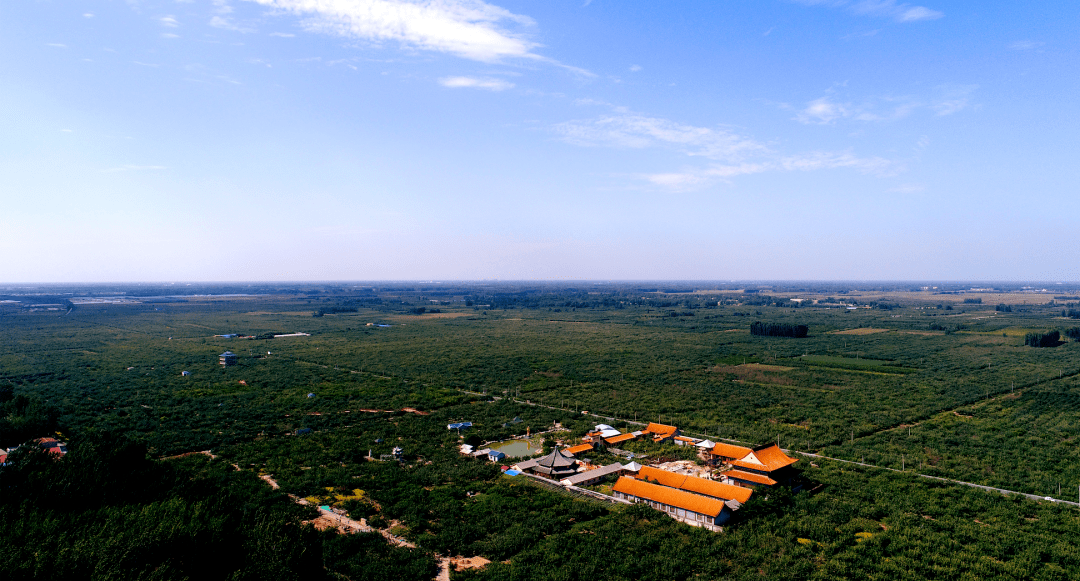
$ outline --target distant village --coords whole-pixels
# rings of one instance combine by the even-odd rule
[[[598,424],[583,437],[581,444],[557,446],[548,454],[511,464],[506,452],[496,449],[498,443],[476,449],[465,443],[459,448],[462,454],[502,464],[503,473],[510,476],[525,476],[608,501],[628,504],[645,503],[679,521],[718,532],[755,493],[779,486],[798,487],[794,464],[798,461],[788,456],[775,444],[750,448],[684,436],[676,426],[650,422],[644,430],[624,433],[606,424]],[[616,448],[626,442],[646,439],[657,444],[668,443],[695,448],[698,461],[661,462]],[[628,457],[629,462],[598,465],[587,458],[588,454],[601,452]],[[448,429],[460,431],[472,427],[468,421],[448,425]],[[609,493],[598,491],[596,485],[613,481]]]
[[[67,454],[67,444],[52,437],[44,437],[35,439],[23,444],[23,446],[32,447],[37,447],[57,457],[61,457]],[[0,448],[0,467],[7,464],[9,456],[22,446],[16,446],[8,449]]]

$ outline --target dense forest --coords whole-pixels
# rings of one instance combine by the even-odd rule
[[[802,325],[766,323],[756,321],[750,324],[750,333],[755,336],[778,337],[786,337],[803,338],[807,336],[808,332],[808,325]]]
[[[493,562],[484,569],[451,573],[453,579],[925,578],[1078,578],[1079,514],[1070,504],[1008,496],[919,477],[923,474],[1075,502],[1080,479],[1074,431],[1080,420],[1080,343],[1053,338],[1054,349],[1031,349],[1029,336],[1049,337],[1062,319],[1060,301],[1078,301],[1080,289],[1055,288],[1053,295],[1006,287],[974,297],[961,286],[744,285],[671,283],[655,285],[603,283],[573,286],[544,284],[262,285],[203,286],[191,294],[150,286],[0,288],[0,448],[19,446],[0,470],[1,567],[11,579],[203,578],[431,579],[442,556],[481,556]],[[497,465],[461,457],[456,448],[465,439],[478,443],[563,426],[547,438],[572,443],[597,422],[632,431],[648,421],[676,424],[687,434],[751,445],[777,441],[797,458],[805,490],[757,495],[720,534],[694,529],[640,505],[627,508],[591,501],[501,474]],[[317,514],[287,495],[333,506],[417,547],[408,549],[375,533],[341,535],[307,525]],[[685,450],[634,442],[627,448],[656,457],[688,457]],[[31,442],[46,435],[68,441],[69,453],[60,459]],[[236,366],[219,366],[218,354],[229,349],[240,357]],[[459,435],[446,425],[470,420],[475,427]],[[384,460],[396,446],[404,450],[401,461]]]

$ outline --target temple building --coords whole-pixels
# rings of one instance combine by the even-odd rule
[[[652,434],[654,442],[659,443],[669,440],[681,434],[680,430],[677,427],[673,426],[650,422],[642,434]]]
[[[748,485],[760,485],[771,486],[777,484],[790,484],[795,475],[795,471],[790,467],[798,461],[788,456],[775,444],[754,448],[743,457],[730,462],[733,469],[723,474],[734,481],[744,482]]]
[[[721,464],[731,462],[743,458],[754,451],[750,448],[723,443],[716,443],[711,450],[710,454],[714,462]]]
[[[662,486],[678,489],[688,492],[726,501],[735,501],[740,505],[748,501],[752,495],[752,490],[746,488],[688,475],[680,474],[647,466],[643,466],[638,470],[636,478],[640,480],[654,482]]]
[[[714,531],[719,530],[720,526],[729,520],[734,510],[739,507],[738,501],[725,501],[624,476],[620,478],[613,487],[613,494],[616,498],[634,503],[645,503],[679,521],[695,526],[703,527]]]
[[[576,473],[578,469],[578,464],[574,459],[566,456],[560,450],[556,449],[549,454],[541,458],[524,461],[516,465],[516,469],[522,471],[526,471],[546,477],[555,480],[560,480]]]

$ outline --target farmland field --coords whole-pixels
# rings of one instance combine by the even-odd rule
[[[893,578],[903,569],[1010,578],[1076,578],[1080,567],[1059,543],[1080,543],[1078,509],[990,494],[917,478],[925,474],[1075,502],[1080,479],[1077,437],[1080,420],[1080,342],[1035,349],[1024,344],[1025,333],[1077,326],[1061,315],[1068,302],[1014,290],[996,290],[971,303],[973,293],[881,289],[855,292],[827,285],[747,293],[717,284],[675,293],[615,283],[576,288],[553,285],[316,285],[219,290],[218,296],[129,294],[126,302],[71,300],[106,296],[118,289],[66,288],[2,289],[0,319],[0,381],[51,412],[50,428],[75,442],[108,433],[145,448],[151,460],[207,449],[252,475],[272,474],[284,492],[340,504],[351,513],[392,520],[423,555],[392,547],[363,549],[387,562],[414,563],[423,579],[430,554],[475,554],[508,565],[454,574],[454,578],[533,578],[520,567],[540,567],[550,550],[587,563],[588,551],[654,551],[646,572],[668,571],[679,552],[640,529],[656,518],[646,511],[613,509],[501,478],[490,466],[457,456],[458,435],[445,429],[450,422],[471,421],[476,442],[491,441],[563,425],[558,439],[570,442],[601,421],[622,430],[659,419],[697,437],[724,438],[750,445],[779,441],[784,448],[909,472],[901,474],[821,460],[797,464],[817,494],[775,495],[717,536],[664,521],[664,533],[702,548],[701,555],[669,571],[664,578],[754,577],[760,569],[777,578]],[[747,331],[753,321],[810,326],[806,338],[757,337]],[[9,421],[0,432],[7,448],[29,433]],[[615,567],[595,578],[647,578],[648,574]],[[372,462],[401,446],[406,462]],[[236,366],[219,366],[218,355],[228,350],[240,356]],[[572,543],[605,530],[610,544]],[[64,304],[53,311],[30,308],[30,304]],[[336,555],[330,541],[307,540]],[[191,462],[192,470],[218,470]]]

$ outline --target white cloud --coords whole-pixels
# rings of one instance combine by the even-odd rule
[[[1014,50],[1028,50],[1040,47],[1046,43],[1028,40],[1021,40],[1009,44],[1007,48]]]
[[[936,100],[929,106],[938,116],[944,116],[952,114],[962,110],[968,107],[970,103],[971,95],[978,87],[977,85],[945,85],[938,88],[939,94]]]
[[[171,15],[168,15],[157,18],[158,22],[163,26],[174,28],[178,27],[179,24],[175,17]]]
[[[888,18],[903,23],[931,20],[942,18],[945,13],[922,6],[915,6],[905,3],[900,3],[895,0],[792,0],[798,3],[813,6],[819,5],[831,8],[842,8],[859,15]]]
[[[557,124],[554,129],[566,141],[581,146],[603,146],[625,148],[642,148],[654,146],[674,147],[692,156],[700,156],[712,159],[728,159],[744,153],[764,149],[763,145],[725,130],[690,126],[663,119],[627,112],[623,109],[617,109],[616,114],[588,120],[577,120]]]
[[[637,72],[642,70],[641,66],[634,64],[636,65],[633,65],[628,69],[632,72]]]
[[[168,169],[166,166],[150,165],[145,166],[135,165],[124,165],[117,167],[101,170],[102,173],[111,173],[129,171],[160,170]]]
[[[291,33],[274,32],[269,34],[269,36],[279,37],[286,38],[291,38],[295,37],[295,34]]]
[[[896,16],[897,20],[901,22],[912,22],[926,20],[932,20],[940,18],[944,16],[942,12],[933,10],[920,6],[908,8],[902,9]]]
[[[775,171],[809,171],[844,168],[875,175],[892,175],[901,169],[898,163],[879,157],[863,158],[848,152],[814,152],[792,155],[784,155],[759,142],[726,129],[698,127],[634,113],[620,107],[615,113],[593,119],[564,122],[552,128],[566,142],[580,146],[628,148],[666,147],[690,157],[700,157],[708,160],[705,166],[674,172],[643,174],[635,176],[656,186],[674,190],[688,190],[738,176]]]
[[[459,76],[455,77],[448,77],[439,79],[440,84],[446,87],[453,88],[476,88],[497,91],[507,90],[514,87],[515,84],[500,79],[482,78],[477,78]]]
[[[58,48],[68,48],[66,44],[58,43],[47,43],[47,46]]]
[[[850,119],[869,122],[894,121],[908,116],[918,110],[930,110],[939,115],[947,115],[960,111],[969,105],[971,95],[978,87],[974,85],[945,85],[936,88],[934,95],[921,97],[907,96],[894,96],[872,97],[861,103],[841,101],[834,97],[837,90],[830,90],[828,95],[808,102],[805,107],[796,111],[794,120],[806,124],[831,124],[842,119]],[[782,108],[791,108],[784,104]]]
[[[804,124],[827,124],[831,123],[837,119],[849,116],[851,110],[849,105],[835,102],[828,97],[823,97],[808,103],[806,107],[798,112],[795,119]]]
[[[160,36],[164,38],[174,39],[175,38],[180,38],[180,35],[172,33],[162,33]]]
[[[903,168],[893,161],[878,157],[862,158],[848,152],[812,152],[805,154],[787,156],[756,162],[746,162],[734,164],[716,164],[703,168],[690,169],[682,172],[644,174],[639,177],[654,185],[677,191],[689,190],[708,185],[718,180],[727,180],[737,176],[779,171],[815,171],[833,169],[852,169],[860,173],[881,176],[893,176]]]
[[[304,26],[309,30],[375,42],[395,41],[412,48],[448,53],[477,61],[494,62],[509,58],[526,58],[548,61],[532,52],[538,45],[508,26],[530,27],[535,23],[529,18],[479,0],[249,0],[273,8],[302,16]]]
[[[90,13],[85,13],[84,12],[83,17],[88,18],[93,18],[94,16],[94,14]]]
[[[209,25],[216,28],[244,33],[248,33],[255,32],[253,28],[236,24],[229,18],[221,16],[213,16],[210,21]]]

